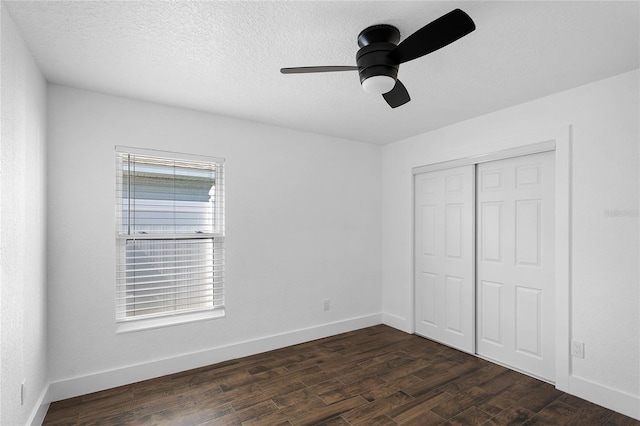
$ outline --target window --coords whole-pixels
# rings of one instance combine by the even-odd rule
[[[143,320],[160,325],[166,324],[166,317],[185,319],[184,314],[211,312],[224,313],[224,187],[223,160],[219,159],[122,147],[116,147],[116,224],[117,262],[116,273],[116,320],[120,323]]]

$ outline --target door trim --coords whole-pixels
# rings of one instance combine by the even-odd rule
[[[549,140],[532,144],[477,155],[418,167],[412,169],[413,175],[442,170],[469,165],[473,165],[510,158],[556,150],[556,140]]]
[[[572,157],[571,146],[571,125],[563,125],[557,127],[543,130],[528,135],[512,138],[500,144],[511,148],[482,152],[476,155],[434,163],[412,168],[412,175],[451,168],[548,151],[555,151],[555,272],[555,303],[556,325],[555,332],[556,348],[555,359],[556,369],[555,385],[558,390],[569,391],[569,378],[571,367],[571,360],[569,355],[571,316],[570,294],[571,290],[571,253],[572,249],[571,218],[572,195],[571,190],[572,174],[571,161]],[[413,330],[415,330],[415,255],[414,251],[415,241],[415,190],[412,178],[412,246],[411,250],[413,283],[412,287],[411,320]]]

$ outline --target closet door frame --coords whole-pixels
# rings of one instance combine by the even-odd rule
[[[571,125],[566,125],[499,142],[504,149],[482,152],[477,155],[424,165],[412,169],[412,182],[416,182],[413,176],[418,174],[515,157],[555,150],[555,254],[556,258],[554,275],[555,279],[555,341],[556,345],[555,360],[555,385],[558,390],[569,391],[570,357],[570,329],[571,243]],[[415,331],[415,287],[416,283],[415,270],[415,217],[412,218],[412,271],[413,279],[411,312],[413,331]],[[413,205],[415,203],[415,188],[412,188]],[[411,209],[415,213],[415,204]]]

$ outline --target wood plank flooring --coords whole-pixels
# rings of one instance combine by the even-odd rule
[[[638,421],[556,390],[553,386],[428,340],[380,325],[265,353],[52,403],[44,421],[44,425],[269,425],[418,425],[422,426],[435,425],[640,425]]]

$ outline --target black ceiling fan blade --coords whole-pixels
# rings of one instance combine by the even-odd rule
[[[437,50],[457,40],[475,30],[475,24],[471,18],[463,11],[459,9],[455,9],[421,28],[400,43],[394,50],[390,52],[389,57],[399,64],[415,59]]]
[[[301,67],[281,68],[280,72],[284,74],[312,73],[332,72],[349,71],[357,71],[359,67],[355,66],[309,66],[307,67]]]
[[[393,108],[398,107],[410,101],[410,97],[407,90],[400,80],[396,80],[396,83],[392,90],[382,95],[386,102]]]

